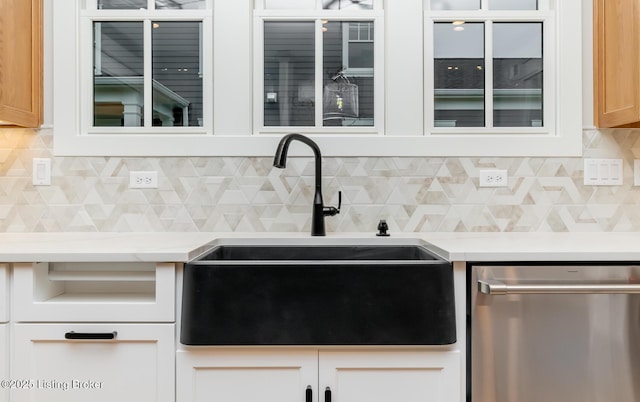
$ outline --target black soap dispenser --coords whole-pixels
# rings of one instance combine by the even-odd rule
[[[376,236],[390,236],[390,234],[388,232],[389,228],[386,222],[386,220],[382,219],[379,222],[377,229],[378,229],[378,234],[377,232]]]

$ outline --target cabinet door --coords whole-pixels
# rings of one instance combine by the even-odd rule
[[[7,380],[9,379],[9,341],[8,330],[9,324],[0,324],[0,381]],[[0,402],[8,402],[8,389],[5,382],[4,385],[0,386]]]
[[[640,66],[639,62],[640,46],[639,34],[640,12],[640,6],[637,0],[594,0],[594,78],[595,126],[600,127],[614,127],[624,125],[638,127],[640,123]]]
[[[21,126],[30,127],[38,127],[42,123],[43,105],[43,64],[42,26],[43,4],[42,0],[1,0],[0,5],[1,10],[0,17],[0,81],[2,81],[2,91],[0,91],[0,120]]]
[[[317,351],[293,351],[277,349],[266,351],[245,350],[235,349],[217,350],[209,348],[194,348],[177,352],[177,402],[244,402],[251,401],[272,402],[317,402]],[[311,386],[311,401],[307,399],[307,386]]]
[[[462,375],[460,354],[456,351],[358,351],[354,352],[342,351],[320,351],[319,360],[319,385],[323,392],[320,401],[325,402],[324,390],[329,386],[332,402],[387,402],[391,401],[414,402],[461,402]]]
[[[30,381],[27,386],[11,390],[11,401],[16,402],[102,402],[125,401],[148,402],[174,402],[174,369],[175,337],[173,324],[15,324],[14,328],[13,347],[11,351],[11,368],[12,378]],[[114,339],[86,339],[104,337],[108,338],[114,335]],[[66,339],[70,337],[84,339]]]

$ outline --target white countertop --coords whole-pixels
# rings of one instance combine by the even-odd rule
[[[640,261],[640,233],[630,232],[583,233],[442,233],[426,234],[421,237],[439,249],[443,251],[442,255],[450,261]]]
[[[0,262],[16,262],[57,261],[76,262],[115,261],[187,262],[209,248],[209,243],[217,239],[242,238],[273,239],[277,242],[289,239],[312,239],[307,233],[198,233],[194,232],[178,233],[62,233],[0,233]],[[640,261],[640,233],[607,232],[602,233],[397,233],[386,239],[421,239],[433,245],[433,250],[450,261]],[[384,243],[384,238],[376,238],[372,233],[330,233],[325,239],[375,239]]]
[[[211,234],[190,232],[185,233],[73,233],[61,232],[63,233],[0,233],[0,262],[60,262],[139,261],[164,262],[179,262],[188,261],[203,251],[202,247],[214,238]]]

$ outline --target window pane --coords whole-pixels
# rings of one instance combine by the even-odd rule
[[[97,5],[98,9],[147,9],[147,0],[98,0]]]
[[[480,10],[480,0],[431,0],[431,10]]]
[[[353,22],[348,25],[349,37],[349,41],[373,41],[373,32],[374,30],[373,23],[369,22]]]
[[[372,68],[373,64],[373,42],[354,42],[349,44],[349,53],[348,64],[350,68]]]
[[[542,94],[543,96],[542,23],[495,23],[493,43],[494,51],[494,127],[505,127],[540,126],[543,124]]]
[[[496,10],[537,10],[538,6],[538,0],[489,0],[489,9]]]
[[[264,22],[264,126],[315,126],[315,52],[314,21],[300,22]]]
[[[202,108],[203,88],[200,67],[201,59],[200,48],[201,50],[200,38],[201,22],[170,22],[162,21],[153,23],[152,48],[153,84],[153,126],[202,126],[203,106]]]
[[[374,126],[374,70],[373,66],[374,58],[373,22],[365,21],[363,22],[329,22],[323,25],[323,70],[325,74],[323,84],[323,126]]]
[[[339,9],[362,10],[369,10],[373,9],[373,0],[323,0],[323,9]]]
[[[268,9],[315,9],[315,0],[265,0],[265,8]]]
[[[144,97],[143,84],[143,22],[94,22],[94,126],[141,126],[143,122],[143,101]]]
[[[481,127],[485,126],[484,61],[484,23],[468,23],[457,25],[450,23],[435,23],[434,28],[434,126],[469,127]]]
[[[206,5],[206,0],[156,0],[155,5],[156,9],[204,9]]]

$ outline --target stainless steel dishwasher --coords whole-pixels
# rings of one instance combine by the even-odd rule
[[[471,351],[467,354],[467,402],[640,402],[640,264],[564,263],[540,264],[469,264],[467,309],[470,322],[467,344]]]

